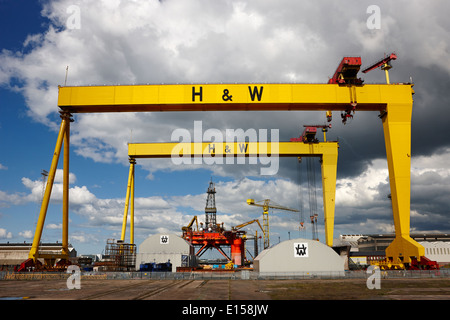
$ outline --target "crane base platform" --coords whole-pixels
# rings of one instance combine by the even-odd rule
[[[420,259],[421,257],[425,256],[425,250],[423,246],[418,243],[409,236],[401,235],[397,235],[390,245],[386,249],[386,256],[390,261],[394,261],[398,260],[402,263],[407,264],[411,264],[411,262],[415,257]]]
[[[418,259],[414,258],[411,259],[411,263],[405,264],[399,258],[395,261],[391,260],[387,258],[383,260],[371,262],[371,266],[372,265],[378,266],[381,270],[439,270],[439,266],[437,262],[429,259],[424,256],[422,256],[419,261]]]

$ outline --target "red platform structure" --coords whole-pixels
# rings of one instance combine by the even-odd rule
[[[238,266],[242,266],[245,259],[245,233],[247,232],[233,229],[230,231],[223,229],[223,224],[217,224],[216,219],[216,214],[217,210],[215,206],[215,189],[214,184],[211,180],[207,192],[207,198],[205,210],[205,226],[202,222],[199,229],[198,227],[197,216],[194,217],[188,226],[182,228],[183,233],[182,238],[191,243],[194,247],[199,248],[196,253],[196,256],[200,257],[209,249],[216,249],[229,261]],[[228,256],[222,248],[225,247],[231,247],[231,257]],[[197,225],[197,230],[192,229],[195,221]]]

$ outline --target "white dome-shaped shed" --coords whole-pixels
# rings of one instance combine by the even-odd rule
[[[317,241],[298,238],[282,242],[274,246],[264,250],[254,259],[254,270],[261,273],[296,273],[323,274],[327,273],[335,275],[344,274],[344,259],[339,256],[333,249],[324,244]]]
[[[191,244],[175,234],[163,234],[159,233],[148,237],[139,245],[138,252],[136,256],[136,266],[138,270],[141,263],[165,263],[169,261],[172,263],[172,271],[175,272],[177,267],[184,266],[191,266],[195,263],[194,250]]]

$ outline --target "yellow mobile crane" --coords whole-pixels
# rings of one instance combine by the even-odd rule
[[[264,208],[263,209],[263,223],[264,245],[264,249],[268,248],[270,244],[269,235],[269,208],[289,211],[294,212],[300,212],[297,210],[286,207],[276,204],[270,204],[270,199],[266,199],[261,201],[255,202],[255,200],[253,199],[248,199],[247,202],[248,205],[252,205],[260,207]]]
[[[236,226],[233,226],[232,229],[233,231],[237,231],[238,230],[255,222],[257,222],[257,223],[263,232],[264,232],[264,231],[258,219],[254,219],[254,220],[249,221]],[[249,200],[251,200],[250,198]]]
[[[196,225],[196,231],[198,231],[198,221],[197,216],[194,216],[193,218],[187,226],[183,226],[182,229],[183,232],[187,232],[193,229],[192,228],[192,227],[195,221]]]
[[[234,232],[238,231],[238,230],[256,222],[260,228],[264,235],[264,230],[260,223],[258,219],[255,219],[238,225],[236,226],[232,226],[232,231]],[[255,230],[254,241],[254,255],[255,257],[258,256],[258,234],[257,230]],[[245,235],[243,236],[247,238],[247,236]]]

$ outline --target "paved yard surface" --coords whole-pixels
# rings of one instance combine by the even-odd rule
[[[68,290],[66,280],[55,279],[45,280],[0,280],[0,300],[149,300],[251,300],[255,301],[272,300],[450,300],[450,279],[387,279],[381,280],[381,288],[369,290],[366,285],[366,279],[324,280],[109,280],[87,279],[81,278],[81,289]]]

